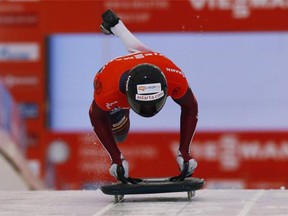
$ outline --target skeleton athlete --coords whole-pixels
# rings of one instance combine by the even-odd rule
[[[187,177],[191,176],[197,166],[197,162],[191,157],[190,150],[190,145],[194,134],[198,119],[198,106],[197,101],[187,81],[183,72],[169,59],[162,54],[151,50],[138,40],[127,28],[124,24],[112,10],[108,10],[102,14],[103,21],[100,27],[102,32],[107,35],[111,34],[118,36],[130,54],[119,57],[112,60],[102,67],[96,75],[94,81],[94,97],[89,112],[91,123],[98,138],[110,156],[112,163],[110,170],[110,174],[124,183],[135,183],[135,179],[129,177],[129,168],[128,163],[118,148],[117,143],[124,141],[128,134],[130,125],[129,113],[131,108],[134,112],[144,117],[151,117],[157,114],[161,110],[169,96],[181,107],[180,126],[180,139],[177,160],[181,173],[180,175],[173,178],[172,181],[182,181]]]

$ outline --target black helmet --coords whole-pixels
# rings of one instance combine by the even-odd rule
[[[145,63],[136,66],[130,70],[126,83],[126,93],[128,102],[133,110],[138,114],[144,117],[151,117],[158,113],[164,105],[167,98],[167,84],[166,79],[164,75],[160,69],[154,65]]]

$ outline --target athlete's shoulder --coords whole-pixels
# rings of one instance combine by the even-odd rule
[[[168,95],[172,97],[173,99],[177,99],[183,96],[187,90],[187,89],[189,85],[184,72],[170,59],[164,56],[163,57],[163,58],[160,65],[161,65],[161,69],[165,76],[168,84]]]

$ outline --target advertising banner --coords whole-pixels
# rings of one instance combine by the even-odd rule
[[[58,189],[88,188],[100,183],[114,180],[109,174],[110,160],[102,146],[93,134],[72,131],[65,133],[57,131],[51,132],[46,123],[50,112],[47,105],[50,101],[48,90],[52,85],[47,78],[49,69],[51,65],[47,57],[47,38],[53,35],[81,33],[93,34],[100,33],[101,14],[107,9],[112,9],[117,13],[132,32],[139,33],[161,33],[174,32],[179,33],[188,32],[193,33],[197,36],[213,32],[217,33],[270,32],[277,33],[288,30],[288,0],[282,0],[182,0],[120,0],[70,1],[68,6],[67,1],[14,1],[6,0],[0,2],[0,76],[15,99],[20,104],[21,114],[25,117],[28,134],[29,150],[28,157],[43,161],[43,171],[50,185]],[[257,131],[248,129],[243,132],[239,131],[227,131],[213,132],[205,131],[196,133],[191,149],[192,155],[200,163],[194,175],[207,179],[207,187],[216,188],[230,187],[249,188],[278,188],[288,183],[288,178],[285,172],[288,160],[287,145],[288,140],[287,132],[276,131]],[[178,168],[175,160],[179,139],[177,132],[153,132],[131,133],[127,141],[119,146],[126,158],[130,162],[131,175],[138,177],[152,177],[169,176],[178,174]],[[1,115],[0,120],[3,127],[7,127],[7,116]],[[102,43],[103,53],[107,53],[108,44]],[[1,96],[0,100],[6,105],[10,106],[9,102]],[[203,65],[207,65],[207,56],[204,52]],[[278,44],[279,49],[284,49],[286,43]],[[16,109],[12,107],[8,112],[9,116]],[[261,53],[271,53],[264,50],[259,48]],[[74,53],[84,58],[83,53]],[[276,55],[275,61],[283,58]],[[237,56],[241,61],[243,56]],[[279,53],[277,48],[274,53]],[[200,53],[195,53],[198,58]],[[223,48],[219,49],[223,54]],[[268,68],[266,64],[261,66]],[[283,117],[278,113],[279,118]]]
[[[108,0],[103,2],[104,8],[111,8],[116,11],[119,16],[123,18],[124,22],[127,23],[139,31],[194,31],[198,32],[225,31],[259,31],[282,30],[287,30],[288,25],[285,21],[288,17],[288,2],[285,0],[249,0],[245,1],[229,0],[185,0],[181,1],[163,0],[158,1],[148,0],[126,0],[122,1]]]
[[[207,182],[206,187],[211,188],[279,188],[288,184],[288,175],[286,171],[288,164],[288,134],[285,132],[275,132],[271,131],[261,132],[245,132],[233,131],[229,132],[197,132],[191,147],[191,154],[198,162],[198,167],[192,176],[205,178]],[[105,182],[116,181],[109,173],[111,162],[108,155],[93,133],[74,134],[64,133],[54,133],[46,137],[47,142],[45,146],[47,170],[57,176],[51,184],[58,189],[69,188],[88,188],[94,187]],[[179,174],[176,158],[179,144],[179,136],[176,132],[170,133],[165,133],[131,133],[126,141],[118,145],[125,158],[129,163],[131,177],[147,178],[156,177],[167,177],[174,176]],[[52,156],[56,151],[61,157],[56,158]]]

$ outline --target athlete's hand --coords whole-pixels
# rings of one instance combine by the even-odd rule
[[[124,181],[126,180],[124,179],[127,179],[129,175],[129,166],[128,162],[124,159],[122,159],[122,164],[120,165],[113,163],[110,168],[110,174],[120,181],[124,183],[128,183]]]
[[[128,162],[124,159],[122,159],[122,164],[120,165],[118,165],[114,163],[111,165],[110,170],[109,169],[111,175],[113,176],[118,180],[125,184],[129,183],[134,184],[136,184],[142,181],[143,180],[129,177],[129,166]]]
[[[184,159],[180,153],[179,154],[176,159],[179,166],[180,172],[181,170],[181,174],[177,176],[171,178],[170,181],[176,182],[179,181],[183,181],[186,177],[190,177],[193,173],[195,170],[197,166],[197,164],[196,160],[192,159],[191,159],[188,161],[184,161]]]

